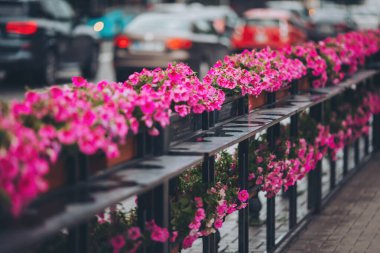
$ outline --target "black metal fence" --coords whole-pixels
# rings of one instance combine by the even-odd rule
[[[319,122],[324,122],[324,104],[330,102],[337,96],[344,93],[349,89],[357,88],[366,89],[368,85],[380,84],[378,72],[372,69],[359,72],[338,85],[310,91],[311,93],[301,95],[297,94],[297,89],[292,89],[292,95],[278,102],[272,94],[268,99],[268,105],[247,114],[242,103],[240,109],[241,115],[215,127],[203,131],[197,136],[208,141],[196,141],[192,138],[170,147],[170,154],[137,160],[117,167],[112,173],[104,174],[92,180],[78,183],[46,198],[42,198],[32,205],[19,220],[1,220],[3,225],[0,229],[0,252],[12,253],[22,251],[30,246],[48,239],[63,229],[68,228],[68,253],[82,253],[89,252],[89,236],[88,223],[93,216],[106,208],[131,197],[138,195],[137,212],[139,226],[144,229],[146,221],[155,220],[157,224],[163,227],[169,227],[170,213],[170,195],[175,193],[178,176],[187,169],[198,164],[203,164],[202,172],[204,184],[211,187],[215,182],[215,154],[238,143],[238,166],[240,188],[248,189],[249,139],[266,130],[269,146],[273,148],[280,133],[280,122],[291,118],[290,136],[296,137],[299,131],[299,114],[310,109],[310,115]],[[332,162],[330,168],[330,193],[322,200],[322,162],[319,162],[317,168],[308,174],[308,214],[302,219],[297,219],[297,183],[288,190],[289,199],[289,232],[276,241],[275,197],[266,200],[266,252],[278,250],[305,224],[312,214],[318,214],[323,205],[342,183],[356,171],[348,169],[349,147],[344,147],[343,170],[344,180],[337,184],[336,179],[336,163]],[[249,208],[239,210],[238,221],[238,253],[250,252],[248,239],[252,237],[249,233]],[[370,155],[370,138],[365,136],[365,159],[360,159],[359,139],[354,145],[355,169],[359,167]],[[203,253],[218,252],[216,233],[203,238]],[[380,116],[374,116],[373,121],[373,147],[378,150],[380,144]],[[88,168],[85,157],[80,156],[72,158],[71,169],[83,172],[83,177]],[[170,252],[169,242],[141,247],[140,252]]]

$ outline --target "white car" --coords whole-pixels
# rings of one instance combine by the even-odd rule
[[[351,16],[354,21],[358,26],[358,29],[375,29],[379,27],[380,17],[380,10],[377,8],[372,8],[368,6],[359,6],[355,7],[352,7],[350,11]]]

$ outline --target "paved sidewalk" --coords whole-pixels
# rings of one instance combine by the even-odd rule
[[[380,253],[380,153],[377,153],[362,170],[357,173],[337,194],[328,204],[321,214],[314,217],[304,230],[292,241],[284,253],[303,253],[310,252],[314,253],[325,252],[348,253]]]

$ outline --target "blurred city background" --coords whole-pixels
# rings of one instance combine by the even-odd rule
[[[0,99],[10,100],[22,97],[26,87],[38,88],[54,84],[63,84],[70,81],[71,76],[81,75],[92,81],[106,80],[115,81],[124,81],[132,72],[147,68],[165,67],[169,62],[176,61],[186,62],[203,77],[214,63],[225,55],[247,49],[258,49],[268,46],[275,48],[302,43],[309,40],[317,41],[326,37],[358,29],[372,29],[379,28],[380,18],[380,0],[314,0],[292,1],[238,0],[167,1],[161,0],[0,0]]]

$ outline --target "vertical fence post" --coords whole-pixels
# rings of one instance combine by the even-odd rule
[[[330,190],[333,190],[335,188],[336,184],[336,161],[331,159],[330,164]]]
[[[201,117],[202,117],[202,130],[208,130],[209,128],[214,126],[214,113],[216,112],[204,112]]]
[[[359,137],[356,141],[355,139],[354,146],[354,158],[355,168],[356,168],[360,161],[360,138]]]
[[[369,155],[370,143],[369,131],[368,134],[364,135],[364,155],[367,156]],[[365,80],[365,84],[364,88],[368,91],[371,91],[373,79],[374,78],[370,77]]]
[[[336,184],[336,160],[333,160],[333,158],[330,154],[329,158],[330,166],[330,191],[334,189]],[[332,97],[330,101],[330,108],[337,108],[338,104],[337,101],[337,97]]]
[[[314,213],[320,213],[322,198],[322,161],[319,161],[315,169],[311,180],[313,185],[312,189],[313,199],[313,208]],[[313,117],[317,122],[321,123],[323,122],[324,108],[324,103],[321,103],[311,107],[310,111],[311,117]]]
[[[365,135],[364,138],[364,152],[365,156],[368,156],[369,154],[370,144],[369,133]]]
[[[160,185],[155,188],[152,195],[153,197],[153,209],[152,207],[153,215],[154,219],[157,225],[163,227],[168,228],[169,212],[169,183],[166,181]],[[166,243],[157,243],[154,247],[152,253],[157,252],[168,252],[168,242],[164,242]]]
[[[293,229],[296,226],[297,222],[297,183],[296,181],[294,185],[289,187],[288,192],[289,190],[289,229]],[[298,135],[298,123],[299,115],[297,114],[291,117],[290,133],[291,139],[291,140],[295,140]]]
[[[215,156],[211,156],[205,155],[203,163],[202,174],[202,178],[205,188],[207,188],[210,186],[214,185],[215,181]],[[203,253],[216,253],[217,251],[216,234],[212,234],[208,236],[203,238]]]
[[[373,149],[377,151],[378,150],[380,149],[380,114],[373,116],[373,135],[373,141],[372,146],[373,144]]]
[[[169,208],[169,185],[167,181],[166,181],[161,184],[153,189],[138,196],[138,207],[137,209],[138,225],[144,232],[146,227],[145,222],[154,220],[158,226],[164,227],[168,228]],[[164,243],[155,243],[151,246],[142,245],[140,252],[147,252],[151,253],[160,252],[168,252],[168,242]]]
[[[355,139],[354,146],[354,166],[356,170],[360,160],[360,143],[361,135],[356,141]],[[362,81],[359,86],[356,90],[359,92],[366,87],[363,86],[365,85],[364,81]]]
[[[267,214],[266,225],[267,229],[266,233],[267,252],[271,253],[272,252],[274,251],[275,247],[275,196],[274,196],[270,198],[267,198]],[[276,143],[276,139],[279,135],[280,128],[280,124],[279,123],[267,129],[267,135],[269,147],[270,150],[274,150]]]
[[[171,225],[170,222],[172,218],[171,215],[172,205],[171,196],[175,196],[178,191],[179,177],[180,176],[178,176],[169,180],[169,197],[168,202],[169,200],[168,207],[168,218],[169,216],[168,224]],[[175,245],[171,245],[172,247],[170,250],[175,247]],[[169,229],[173,227],[169,226]],[[168,231],[172,232],[174,231],[170,230]]]
[[[314,208],[314,197],[313,192],[314,186],[313,184],[314,180],[314,176],[315,172],[316,171],[312,170],[307,174],[307,182],[308,180],[307,187],[307,208],[310,210]]]
[[[292,96],[293,95],[297,95],[299,90],[298,83],[301,81],[299,80],[295,81],[294,80],[291,84],[290,91]]]
[[[380,149],[380,114],[376,114],[378,115],[373,115],[372,132],[373,135],[372,139],[373,151],[376,151]],[[380,87],[380,74],[376,74],[376,76],[375,77],[371,79],[371,84],[377,89],[379,89]],[[380,56],[380,53],[378,53],[378,56]]]
[[[152,192],[150,191],[137,196],[137,221],[138,225],[143,232],[144,232],[146,228],[145,224],[147,220],[148,221],[151,220],[152,216],[149,212],[151,210]],[[141,247],[139,250],[140,253],[150,252],[150,249],[144,244],[143,243]]]
[[[344,151],[343,156],[343,176],[346,176],[348,174],[349,160],[349,148],[346,144],[344,147],[343,153]]]
[[[74,184],[78,182],[87,180],[89,176],[88,157],[80,153],[70,154],[67,159],[66,164],[67,168],[69,168],[69,175],[68,184]],[[89,252],[89,231],[87,222],[84,222],[69,229],[68,246],[69,252],[78,253],[84,253]],[[85,192],[80,193],[82,194],[72,196],[75,201],[85,201],[86,196]]]
[[[249,143],[248,139],[239,143],[238,147],[239,175],[239,181],[240,189],[248,189],[248,163]],[[243,209],[239,210],[239,237],[238,235],[239,241],[239,253],[248,253],[248,230],[249,216],[248,207]]]

